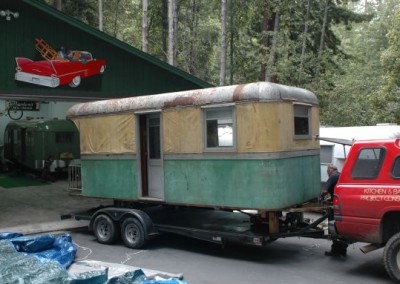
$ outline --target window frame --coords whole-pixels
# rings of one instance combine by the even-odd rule
[[[294,140],[310,140],[312,137],[311,133],[312,131],[312,116],[311,112],[312,108],[312,105],[308,104],[294,103],[292,108],[293,112],[293,136]],[[296,134],[296,117],[304,118],[307,117],[307,123],[308,125],[307,134]],[[300,116],[296,115],[296,107],[308,108],[307,109],[307,116]]]
[[[200,108],[202,108],[203,124],[203,148],[205,152],[228,152],[235,151],[236,149],[237,138],[236,137],[236,128],[237,126],[236,121],[235,108],[235,104],[222,104],[224,105],[204,106]],[[232,130],[232,146],[224,146],[208,147],[207,144],[207,112],[212,111],[217,111],[220,110],[230,110],[231,112]]]

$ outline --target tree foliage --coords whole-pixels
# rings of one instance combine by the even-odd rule
[[[400,124],[400,43],[400,10],[399,8],[393,18],[392,24],[387,35],[388,41],[388,48],[382,52],[381,61],[384,68],[383,82],[377,92],[372,95],[372,103],[374,107],[374,120],[381,122],[395,122]]]
[[[175,0],[177,8],[177,16],[178,24],[174,26],[176,34],[174,53],[176,66],[200,78],[216,85],[223,81],[236,84],[268,79],[283,84],[299,86],[312,90],[320,99],[322,124],[335,125],[368,125],[380,122],[399,122],[399,49],[398,45],[399,37],[400,16],[392,17],[399,6],[396,0],[374,1],[314,0],[250,0],[244,1],[226,0],[226,52],[227,60],[221,62],[221,0]],[[142,0],[103,0],[103,31],[135,47],[142,49]],[[148,0],[148,53],[167,62],[168,46],[168,0],[156,1]],[[98,27],[98,0],[63,0],[62,11],[83,21],[94,27]],[[220,74],[232,78],[230,80],[219,78]],[[45,0],[50,5],[54,5],[54,0]]]

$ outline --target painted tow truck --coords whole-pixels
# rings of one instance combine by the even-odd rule
[[[400,138],[395,139],[363,141],[354,142],[351,148],[336,186],[333,200],[334,214],[334,221],[329,222],[329,232],[334,236],[353,241],[365,242],[370,244],[361,248],[364,253],[384,247],[383,261],[388,274],[395,280],[400,281]]]

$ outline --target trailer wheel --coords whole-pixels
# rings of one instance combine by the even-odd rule
[[[118,237],[119,233],[116,223],[112,221],[110,217],[104,214],[99,214],[95,219],[93,225],[94,234],[99,242],[103,244],[111,244],[115,242]]]
[[[121,231],[122,239],[125,245],[130,248],[137,249],[142,247],[145,245],[146,239],[145,233],[142,225],[137,219],[133,218],[126,218],[122,223],[121,227]]]
[[[391,237],[385,246],[383,256],[383,261],[387,272],[391,278],[397,281],[400,281],[400,233],[397,233]]]

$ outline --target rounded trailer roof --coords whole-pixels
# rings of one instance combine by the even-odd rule
[[[290,101],[314,105],[318,105],[318,100],[314,93],[304,89],[267,82],[257,82],[247,84],[217,87],[153,95],[107,100],[77,104],[70,108],[66,116],[70,118],[81,116],[122,112],[157,110],[173,107],[198,106],[213,104],[219,104],[232,103],[240,101]]]
[[[31,120],[26,120],[12,121],[8,123],[6,128],[9,129],[35,129],[35,131],[75,131],[76,129],[75,125],[71,121],[60,119],[33,119]]]

